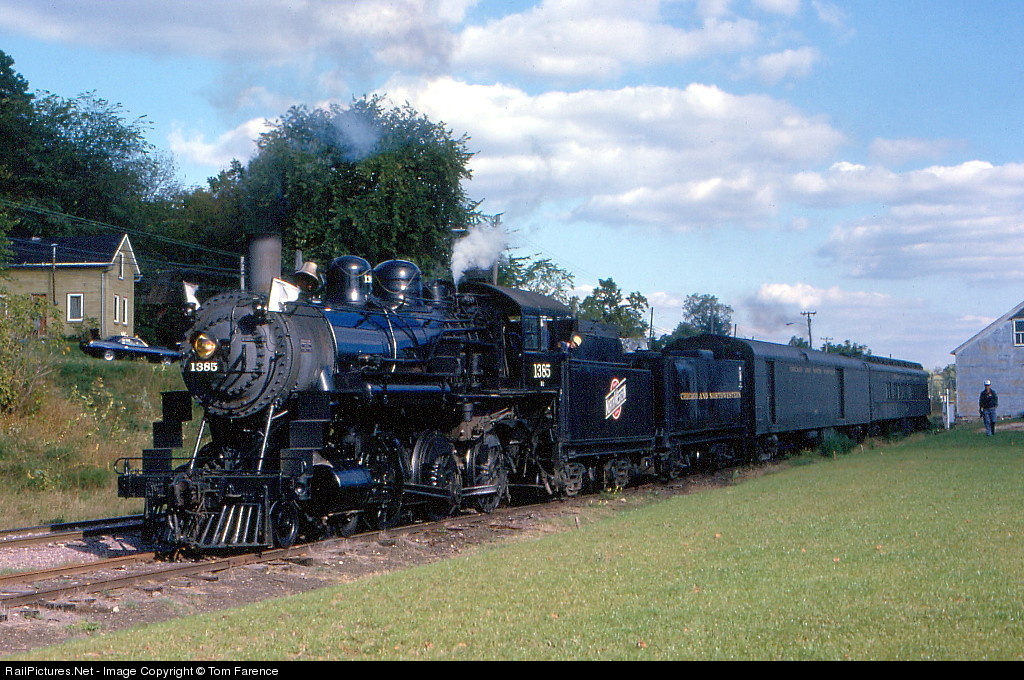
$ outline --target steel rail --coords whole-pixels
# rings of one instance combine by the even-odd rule
[[[126,517],[91,520],[83,522],[47,525],[17,529],[0,530],[0,549],[11,547],[19,547],[44,543],[65,542],[118,531],[137,529],[143,526],[142,516],[126,516]]]

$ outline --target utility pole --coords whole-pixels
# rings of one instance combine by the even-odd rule
[[[51,243],[52,252],[51,269],[51,282],[52,304],[57,305],[56,290],[56,259],[57,243]]]
[[[808,336],[809,347],[813,350],[813,340],[811,328],[812,326],[812,317],[816,315],[816,311],[805,311],[800,313],[805,316],[807,320]]]

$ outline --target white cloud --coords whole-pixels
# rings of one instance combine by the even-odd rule
[[[616,78],[628,69],[684,62],[712,55],[735,52],[751,48],[760,40],[757,22],[742,18],[727,20],[714,16],[706,16],[692,26],[681,28],[665,23],[659,15],[660,3],[652,0],[627,2],[599,0],[549,0],[525,12],[509,15],[483,25],[466,27],[459,39],[459,47],[453,58],[454,64],[475,74],[516,73],[532,78],[544,77],[568,80]]]
[[[263,118],[249,120],[233,129],[220,135],[213,141],[207,141],[204,134],[186,131],[181,124],[174,125],[168,140],[171,151],[179,161],[202,166],[207,166],[213,169],[221,169],[227,167],[234,158],[244,163],[252,156],[256,149],[256,140],[260,134],[268,130],[269,126]]]
[[[272,87],[279,93],[270,96],[311,101],[321,98],[325,82],[349,88],[355,83],[398,70],[413,74],[429,74],[445,71],[456,43],[456,29],[476,0],[301,0],[219,0],[202,3],[178,0],[129,4],[104,0],[80,0],[64,3],[26,3],[19,0],[0,0],[0,28],[44,40],[165,57],[207,60],[228,71],[214,86],[219,104],[226,105],[240,98],[237,91],[246,91],[255,86]],[[350,97],[351,88],[329,94]]]
[[[797,14],[801,7],[801,0],[753,0],[753,5],[766,12],[789,16],[793,16]]]
[[[691,84],[685,88],[635,87],[611,90],[553,91],[534,96],[514,87],[475,85],[443,77],[428,82],[390,83],[382,90],[456,129],[470,131],[474,149],[472,194],[486,199],[490,210],[520,213],[543,203],[563,204],[575,218],[612,223],[647,224],[668,229],[686,229],[728,221],[743,222],[757,221],[774,212],[778,187],[786,185],[788,171],[827,159],[845,139],[821,117],[808,116],[780,100],[758,95],[736,96],[711,85]]]
[[[807,339],[807,318],[801,312],[816,312],[811,318],[811,330],[815,347],[819,347],[826,337],[837,343],[848,341],[866,345],[876,354],[923,362],[929,369],[933,365],[942,366],[952,362],[944,350],[935,350],[936,345],[953,347],[965,330],[965,325],[936,311],[923,299],[902,297],[880,292],[848,290],[838,286],[820,287],[801,282],[793,283],[774,282],[762,285],[738,305],[741,334],[784,342],[791,336]]]
[[[841,266],[851,276],[890,279],[907,279],[920,276],[957,277],[960,281],[987,282],[1023,281],[1024,273],[1019,263],[1024,260],[1024,164],[1014,163],[999,165],[977,160],[950,166],[933,166],[901,173],[881,167],[838,162],[824,172],[802,172],[792,175],[785,199],[838,211],[851,206],[867,206],[868,216],[845,220],[835,226],[827,243],[819,249],[819,254]]]
[[[126,48],[157,55],[172,54],[227,59],[289,59],[297,52],[318,51],[345,53],[379,44],[386,62],[389,54],[403,62],[445,49],[451,38],[450,26],[461,21],[474,0],[318,0],[314,2],[293,2],[286,0],[219,0],[199,5],[188,0],[167,0],[157,3],[134,3],[128,12],[123,4],[101,0],[77,0],[73,3],[26,3],[13,0],[1,0],[0,25],[39,38],[103,47]]]
[[[813,47],[805,47],[790,49],[779,52],[760,56],[753,60],[747,62],[746,69],[755,74],[764,82],[768,84],[775,84],[784,80],[808,77],[816,64],[820,61],[821,57],[819,50]]]
[[[871,157],[886,165],[900,165],[909,161],[929,160],[934,161],[954,149],[963,147],[964,143],[946,139],[928,139],[914,138],[892,139],[875,138],[871,143],[870,148]]]

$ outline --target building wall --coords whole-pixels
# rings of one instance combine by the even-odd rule
[[[987,334],[960,349],[956,356],[957,384],[957,410],[959,418],[978,419],[978,398],[986,380],[991,380],[993,389],[999,397],[998,416],[1003,417],[1021,417],[1024,413],[1024,346],[1014,346],[1013,319],[1010,319]]]
[[[13,268],[6,270],[7,278],[0,282],[10,293],[40,295],[51,301],[55,298],[60,318],[65,322],[67,335],[75,335],[82,329],[98,328],[101,338],[116,335],[134,335],[134,323],[135,313],[133,272],[126,268],[122,279],[119,265],[98,268],[66,267],[48,268]],[[70,319],[68,315],[69,295],[82,295],[83,312],[81,321]],[[115,316],[115,300],[117,307]]]

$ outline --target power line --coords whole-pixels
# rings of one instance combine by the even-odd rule
[[[193,250],[213,254],[237,258],[240,254],[233,252],[225,251],[175,239],[165,236],[137,229],[113,225],[86,218],[82,218],[57,211],[39,207],[26,205],[0,198],[0,204],[18,210],[43,215],[49,217],[67,220],[82,225],[111,230],[141,237],[150,238],[173,245],[185,246]]]

